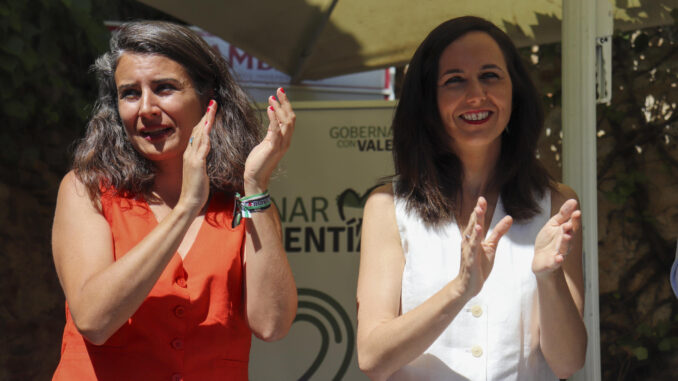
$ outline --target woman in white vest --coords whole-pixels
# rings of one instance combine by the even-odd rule
[[[447,21],[433,30],[417,49],[408,68],[393,123],[395,177],[393,181],[374,190],[364,209],[358,294],[358,357],[360,368],[374,380],[552,380],[569,377],[584,365],[587,339],[583,318],[584,292],[582,269],[581,218],[575,191],[554,181],[535,157],[537,142],[544,123],[539,97],[509,36],[492,24],[478,17],[463,17]]]

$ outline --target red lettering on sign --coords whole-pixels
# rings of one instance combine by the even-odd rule
[[[253,59],[250,55],[246,53],[241,51],[232,45],[230,45],[228,58],[230,63],[234,66],[236,63],[241,64],[247,59],[247,68],[252,70],[253,64]]]

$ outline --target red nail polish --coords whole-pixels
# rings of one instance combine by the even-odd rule
[[[210,100],[208,107],[208,108],[212,108],[210,107],[213,106],[215,102],[214,100]]]
[[[273,106],[269,106],[269,108],[271,111],[275,111],[274,110]]]
[[[285,93],[285,92],[284,88],[280,87],[280,91],[283,93]]]
[[[271,99],[275,101],[276,100],[275,96],[271,95],[270,98]]]

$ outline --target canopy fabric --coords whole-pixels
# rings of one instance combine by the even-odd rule
[[[519,47],[560,41],[562,12],[561,0],[278,0],[239,1],[219,0],[138,0],[187,22],[200,27],[220,37],[292,77],[294,82],[304,79],[316,79],[408,63],[417,46],[433,28],[445,20],[462,15],[476,15],[487,19],[504,29]],[[615,29],[627,30],[674,23],[670,11],[678,7],[678,0],[616,0],[614,11]]]

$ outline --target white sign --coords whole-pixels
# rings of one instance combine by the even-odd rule
[[[197,27],[191,27],[209,44],[216,49],[229,61],[240,85],[258,102],[265,102],[268,96],[278,87],[284,87],[291,99],[298,101],[317,100],[375,100],[394,99],[393,81],[395,72],[393,68],[384,69],[352,74],[312,81],[306,80],[297,85],[290,85],[290,76],[275,69],[266,63],[212,34]]]

